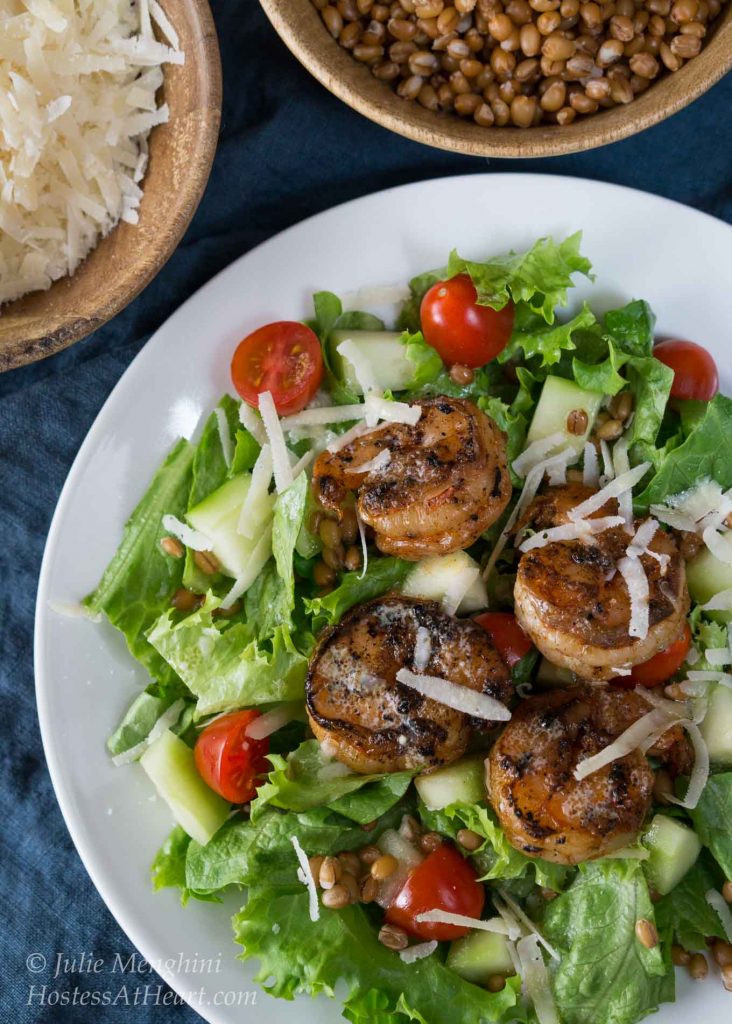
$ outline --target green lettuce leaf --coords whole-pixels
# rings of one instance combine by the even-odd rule
[[[644,491],[635,500],[635,504],[644,509],[654,503],[662,503],[670,496],[687,490],[704,477],[714,479],[724,488],[732,487],[732,400],[719,394],[708,404],[705,414],[683,443],[674,449],[664,458]]]
[[[147,737],[158,719],[173,702],[174,698],[168,694],[164,699],[144,691],[133,700],[118,727],[107,740],[107,749],[112,756],[116,756],[138,745]]]
[[[421,331],[413,332],[405,331],[402,338],[408,360],[414,365],[414,376],[409,388],[418,389],[437,379],[444,370],[444,363],[434,348],[426,343]]]
[[[126,524],[122,541],[96,589],[83,603],[94,612],[103,612],[112,624],[124,634],[131,654],[145,667],[155,681],[154,694],[172,700],[187,693],[175,671],[148,641],[147,632],[160,615],[169,608],[172,594],[181,586],[184,560],[171,558],[160,551],[160,540],[167,534],[162,525],[162,516],[172,514],[181,518],[185,515],[192,478],[192,466],[195,449],[188,441],[179,440],[156,473],[145,494]]]
[[[515,326],[510,341],[498,358],[501,363],[520,360],[537,360],[537,368],[548,367],[558,364],[566,352],[574,351],[577,347],[576,335],[586,331],[596,325],[596,317],[585,303],[579,313],[566,323],[555,323],[553,318],[547,323],[539,316],[520,307],[517,310]],[[599,350],[604,354],[606,347],[604,346]]]
[[[621,351],[632,357],[651,357],[654,341],[654,331],[656,318],[649,304],[643,300],[633,300],[624,307],[607,312],[603,319],[604,331],[616,344]]]
[[[695,809],[689,811],[696,831],[703,844],[710,850],[727,880],[732,878],[732,771],[710,776]]]
[[[252,469],[260,452],[260,445],[250,433],[243,426],[237,426],[234,436],[234,447],[231,466],[229,472],[230,477]]]
[[[572,871],[564,866],[540,859],[528,858],[509,843],[491,808],[480,804],[455,803],[438,812],[430,811],[420,802],[418,809],[420,818],[428,829],[455,838],[459,829],[468,828],[484,838],[484,844],[472,855],[484,881],[526,879],[557,892],[564,890]]]
[[[451,253],[448,265],[448,277],[463,273],[469,273],[477,292],[477,303],[501,310],[509,301],[526,303],[550,325],[554,320],[556,306],[566,306],[568,289],[573,286],[572,275],[578,272],[590,277],[591,263],[580,255],[581,231],[557,244],[550,238],[539,239],[526,253],[512,253],[483,262],[468,261],[458,256],[456,252]]]
[[[364,824],[379,818],[404,795],[410,784],[413,773],[408,772],[362,775],[354,773],[332,774],[333,762],[326,761],[317,740],[307,740],[285,759],[279,755],[269,755],[273,767],[266,782],[258,788],[257,796],[251,807],[252,818],[256,819],[268,805],[299,812],[325,806],[351,820]]]
[[[186,884],[186,858],[189,845],[192,841],[180,826],[176,826],[167,838],[155,856],[151,868],[151,874],[153,889],[157,891],[163,888],[179,888],[181,896],[181,902],[185,905],[190,897],[190,893]]]
[[[266,640],[273,636],[278,627],[283,627],[292,633],[293,627],[292,619],[296,604],[295,587],[294,554],[307,506],[309,485],[307,474],[301,473],[292,485],[276,499],[273,512],[273,530],[272,545],[274,560],[269,562],[248,590],[245,597],[245,613],[247,623],[258,640]]]
[[[296,649],[288,631],[279,626],[275,631],[270,645],[264,646],[253,639],[250,627],[241,621],[219,627],[211,615],[218,602],[209,596],[202,608],[178,622],[170,611],[159,617],[149,634],[150,643],[180,676],[197,699],[197,716],[275,702],[301,700],[304,695],[304,680],[307,668],[307,658]]]
[[[367,842],[374,842],[386,828],[397,828],[404,810],[396,806],[379,819],[374,829],[366,833],[361,826],[323,807],[303,813],[283,813],[268,807],[254,820],[231,818],[204,847],[192,840],[187,849],[184,884],[195,895],[213,894],[233,885],[243,886],[261,883],[264,879],[271,885],[289,884],[292,877],[292,846],[289,836],[296,834],[309,855],[332,855],[347,850],[360,848]]]
[[[477,404],[505,433],[507,437],[507,459],[509,468],[524,449],[528,427],[527,417],[514,405],[510,406],[497,397],[482,397],[477,400]],[[515,476],[514,484],[520,485],[521,479]]]
[[[672,934],[685,949],[707,952],[706,938],[713,936],[722,939],[726,938],[720,919],[705,898],[706,892],[720,887],[720,873],[710,856],[702,852],[702,855],[671,893],[661,898],[654,907],[658,927],[661,932]]]
[[[602,860],[581,865],[577,877],[566,892],[546,905],[543,920],[544,935],[560,950],[561,959],[553,978],[554,993],[564,1024],[634,1024],[663,1003],[674,999],[674,973],[659,946],[647,950],[635,937],[636,922],[641,918],[654,922],[654,911],[640,862],[632,860]]]
[[[517,1017],[512,1011],[518,1000],[519,980],[511,977],[502,992],[494,994],[465,981],[445,966],[437,953],[411,964],[404,964],[396,952],[388,950],[377,940],[377,929],[363,905],[350,905],[339,911],[322,910],[318,922],[309,921],[307,893],[295,877],[296,862],[293,855],[291,883],[276,886],[260,882],[250,889],[247,905],[234,919],[235,938],[243,946],[243,959],[255,957],[261,962],[256,978],[270,995],[290,1000],[298,993],[335,996],[336,983],[347,988],[343,1011],[345,1018],[359,1024],[405,1024],[409,1019],[440,1024],[454,1019],[458,1007],[461,1024],[479,1024]]]
[[[630,358],[625,371],[634,399],[634,415],[628,438],[632,458],[634,462],[649,460],[655,464],[663,458],[663,452],[656,448],[656,443],[666,410],[674,375],[672,370],[652,356]]]
[[[411,563],[395,558],[371,557],[365,574],[362,579],[360,572],[344,573],[338,586],[326,596],[303,600],[306,611],[312,618],[312,630],[316,634],[325,626],[337,623],[349,609],[358,603],[362,603],[399,587],[413,567]]]
[[[628,355],[617,349],[611,341],[608,346],[608,356],[602,361],[592,364],[584,362],[576,358],[572,360],[573,377],[577,384],[584,389],[614,396],[626,387],[627,382],[619,371],[629,359]]]

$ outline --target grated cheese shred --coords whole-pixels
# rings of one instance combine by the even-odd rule
[[[48,289],[54,281],[75,272],[82,260],[120,220],[136,224],[148,154],[147,139],[152,128],[169,120],[167,104],[158,106],[155,95],[163,82],[163,63],[184,63],[176,33],[155,0],[137,5],[127,1],[89,0],[79,3],[28,0],[23,4],[11,2],[0,31],[0,305],[33,291]],[[171,45],[156,41],[152,25],[156,25]]]

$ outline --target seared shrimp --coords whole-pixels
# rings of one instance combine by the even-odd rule
[[[510,843],[523,853],[568,865],[604,856],[634,842],[650,807],[654,776],[646,756],[638,751],[622,757],[578,782],[573,773],[579,761],[598,753],[651,708],[637,693],[605,687],[582,687],[555,691],[523,701],[491,750],[486,766],[489,798]],[[674,726],[648,752],[666,762],[674,773],[687,772],[692,760],[691,749],[680,726]]]
[[[673,642],[681,633],[689,605],[684,561],[672,535],[658,529],[649,548],[664,558],[665,565],[646,553],[640,559],[649,583],[649,631],[644,639],[629,636],[630,598],[624,578],[617,570],[617,563],[625,554],[630,539],[622,526],[597,534],[593,545],[579,540],[554,542],[526,553],[520,559],[514,594],[517,619],[539,649],[552,663],[569,669],[585,680],[607,680],[618,674],[617,669],[642,663]],[[569,511],[593,493],[592,489],[572,484],[551,489],[534,501],[523,522],[538,531],[567,523]],[[614,499],[594,515],[599,517],[617,514],[617,503]]]
[[[506,702],[513,693],[507,668],[493,647],[487,633],[471,620],[458,620],[444,613],[437,602],[388,596],[354,608],[341,622],[323,635],[311,659],[306,685],[307,714],[314,734],[332,755],[356,772],[367,773],[429,768],[457,760],[466,750],[473,722],[468,716],[439,703],[396,681],[396,674],[402,668],[428,675],[435,675]],[[416,654],[419,627],[421,650]]]
[[[444,554],[468,547],[500,516],[511,496],[511,484],[506,461],[505,436],[491,419],[468,400],[440,397],[416,401],[423,413],[416,425],[390,424],[360,436],[335,453],[323,452],[314,464],[313,485],[321,505],[339,511],[349,490],[358,491],[357,509],[363,521],[374,529],[379,550],[409,560],[418,560],[430,554]],[[361,471],[362,467],[387,450],[391,459],[384,467]]]

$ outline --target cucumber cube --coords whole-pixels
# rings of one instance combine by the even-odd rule
[[[666,815],[656,814],[642,839],[643,844],[650,852],[650,858],[643,863],[649,883],[660,895],[667,895],[680,882],[696,861],[701,850],[701,843],[693,829],[677,820]]]
[[[198,773],[192,749],[168,729],[142,755],[140,763],[161,796],[171,809],[175,820],[189,836],[202,845],[206,844],[228,818],[230,811],[230,804],[209,788]]]
[[[705,547],[687,565],[687,580],[689,591],[693,601],[700,604],[704,604],[721,591],[732,588],[732,565],[719,560]],[[732,622],[732,611],[711,611],[705,613],[710,619],[723,623]],[[721,542],[728,545],[732,553],[732,537],[728,534],[721,537]]]
[[[710,693],[707,712],[700,726],[700,730],[709,752],[710,760],[715,764],[727,767],[732,767],[732,690],[720,684],[716,684]]]
[[[428,810],[436,811],[458,802],[471,804],[486,801],[484,757],[470,757],[428,774],[417,776],[414,781],[418,793]]]
[[[508,975],[514,973],[513,962],[510,955],[508,941],[505,936],[485,931],[474,931],[464,937],[451,942],[445,965],[452,969],[462,978],[477,985],[485,985],[490,977],[497,975]]]
[[[582,389],[574,382],[555,376],[548,376],[545,381],[531,424],[527,437],[527,444],[562,432],[565,436],[561,446],[572,446],[578,452],[582,451],[593,426],[603,398],[601,393]],[[587,429],[581,434],[570,434],[567,429],[567,419],[571,411],[583,409],[587,416]]]

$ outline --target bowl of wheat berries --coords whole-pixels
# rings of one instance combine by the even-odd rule
[[[259,0],[273,25],[292,52],[330,91],[368,118],[402,135],[436,147],[481,156],[539,157],[590,149],[632,135],[664,119],[696,99],[732,67],[732,6],[725,0],[387,0]]]

